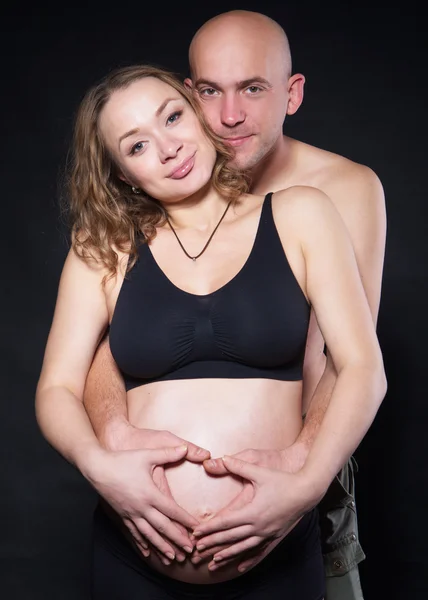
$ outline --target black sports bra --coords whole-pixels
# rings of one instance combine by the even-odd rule
[[[203,378],[259,378],[296,381],[301,379],[310,312],[310,307],[289,265],[273,219],[270,193],[265,198],[253,247],[245,264],[233,278],[219,289],[207,295],[197,295],[181,290],[172,283],[158,266],[147,244],[140,245],[138,260],[123,282],[118,298],[110,328],[110,345],[113,356],[123,374],[127,390],[156,381]]]

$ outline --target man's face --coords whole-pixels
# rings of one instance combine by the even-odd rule
[[[287,80],[282,61],[275,54],[272,47],[259,40],[229,40],[225,43],[212,37],[203,44],[198,42],[194,55],[192,88],[212,129],[228,143],[233,146],[236,153],[234,164],[241,168],[250,169],[260,162],[273,148],[281,134],[288,103]]]

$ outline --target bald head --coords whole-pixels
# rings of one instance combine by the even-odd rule
[[[300,105],[303,98],[304,75],[300,74],[291,75],[291,58],[287,36],[279,24],[263,14],[248,11],[236,10],[221,14],[207,21],[195,34],[189,49],[189,60],[192,78],[185,81],[198,101],[211,128],[235,150],[234,163],[241,168],[251,169],[281,146],[284,119],[287,114],[294,114]]]
[[[196,33],[193,38],[189,48],[189,60],[190,70],[193,79],[197,78],[200,64],[208,55],[212,56],[221,49],[223,54],[233,54],[235,58],[244,51],[250,52],[255,56],[265,56],[267,60],[275,61],[275,65],[285,79],[290,78],[292,66],[290,50],[287,36],[281,26],[274,20],[263,14],[244,10],[234,10],[216,16],[204,23]]]

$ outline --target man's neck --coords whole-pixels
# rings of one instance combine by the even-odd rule
[[[295,167],[295,140],[285,136],[281,136],[269,154],[264,157],[251,171],[251,192],[257,194],[264,194],[271,191],[272,185],[281,180],[281,187],[287,187],[282,182],[286,181],[293,172]]]

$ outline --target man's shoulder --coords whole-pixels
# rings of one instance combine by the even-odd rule
[[[344,200],[345,196],[349,198],[355,194],[359,195],[364,188],[381,186],[379,178],[372,168],[364,164],[355,161],[342,155],[302,142],[294,140],[293,144],[297,144],[298,155],[304,167],[303,168],[306,175],[302,183],[316,187],[328,195],[334,201]]]

